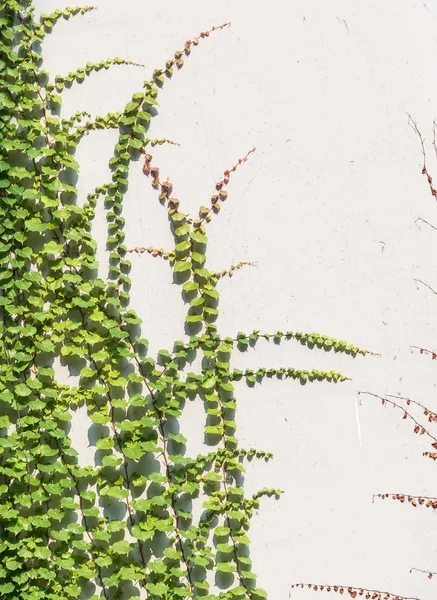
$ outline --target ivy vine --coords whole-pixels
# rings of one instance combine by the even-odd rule
[[[249,497],[242,486],[245,460],[271,460],[269,451],[240,448],[236,435],[234,382],[243,379],[253,386],[265,377],[292,378],[302,381],[342,381],[348,378],[334,371],[263,368],[241,372],[231,367],[231,355],[263,339],[292,340],[328,351],[367,354],[364,350],[324,335],[288,331],[265,334],[255,331],[222,338],[217,330],[220,277],[231,276],[246,264],[241,262],[217,273],[206,268],[207,226],[226,200],[229,179],[252,151],[223,173],[208,207],[202,205],[196,218],[181,212],[171,181],[162,179],[148,147],[173,141],[146,137],[160,88],[201,40],[230,24],[214,27],[191,40],[147,80],[122,111],[93,118],[83,110],[66,119],[59,116],[62,90],[104,68],[136,64],[116,57],[52,78],[42,67],[41,45],[58,20],[88,13],[93,6],[65,8],[35,19],[31,0],[4,0],[0,12],[0,134],[0,258],[1,262],[0,459],[0,598],[13,600],[68,599],[201,598],[205,600],[267,598],[266,592],[257,586],[250,557],[248,531],[251,517],[263,496],[278,496],[282,490],[264,488]],[[185,338],[151,357],[137,313],[130,306],[129,252],[145,252],[167,260],[188,306]],[[167,210],[175,245],[172,250],[125,247],[123,208],[130,167],[143,157],[143,170]],[[112,179],[93,190],[82,204],[78,204],[76,148],[85,135],[96,129],[117,129],[119,134],[110,163]],[[205,409],[205,435],[214,451],[194,457],[186,457],[186,439],[177,425],[187,399]],[[79,407],[85,407],[97,439],[95,464],[83,466],[69,436],[71,417]],[[109,271],[105,279],[97,275],[96,243],[90,232],[98,201],[106,206]],[[80,365],[80,381],[76,387],[59,382],[54,366],[56,358],[66,365]],[[199,354],[203,367],[196,373],[184,369]],[[195,520],[192,503],[203,494],[202,514]]]

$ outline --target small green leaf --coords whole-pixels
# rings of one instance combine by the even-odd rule
[[[230,563],[225,563],[221,562],[223,563],[218,563],[217,562],[216,567],[219,572],[227,573],[231,573],[236,571],[236,568],[234,564]]]
[[[203,234],[197,231],[196,231],[192,233],[191,234],[191,239],[197,243],[205,245],[207,242],[207,237]]]
[[[267,592],[264,590],[260,588],[252,588],[251,590],[251,594],[256,598],[267,599],[268,597]]]
[[[189,249],[190,249],[191,245],[191,242],[188,240],[184,240],[180,242],[175,246],[176,253],[177,252],[184,252]]]
[[[91,378],[96,376],[97,375],[97,371],[96,370],[89,367],[83,367],[80,372],[80,376],[84,378]]]
[[[10,424],[10,421],[8,416],[6,415],[4,415],[0,417],[0,428],[8,428]]]
[[[218,537],[225,537],[229,536],[230,532],[230,528],[228,527],[221,526],[217,526],[214,531],[214,534]]]
[[[122,459],[112,455],[108,455],[103,457],[102,462],[103,467],[115,467],[119,466],[122,462]]]
[[[185,444],[187,443],[187,439],[180,433],[176,434],[174,434],[170,432],[168,435],[169,438],[176,442],[180,444]]]
[[[184,291],[188,293],[189,292],[197,290],[199,288],[199,284],[196,282],[191,281],[187,281],[182,286]]]
[[[125,540],[120,540],[122,541],[115,542],[112,546],[112,552],[115,554],[127,554],[131,551],[132,547],[130,543]]]
[[[138,102],[129,102],[125,107],[124,112],[127,113],[131,113],[137,110],[138,110],[139,106]]]
[[[213,389],[215,386],[217,382],[217,380],[215,376],[211,376],[202,382],[202,387],[207,390]]]
[[[110,449],[114,446],[114,442],[113,438],[108,436],[109,437],[104,437],[99,439],[96,443],[96,447],[99,449],[104,449],[102,450]]]
[[[205,432],[206,434],[215,435],[223,435],[223,428],[221,425],[217,425],[215,426],[206,426],[205,428]]]
[[[208,481],[214,482],[218,482],[222,481],[222,476],[218,473],[214,471],[209,473],[205,476],[205,480]]]
[[[109,422],[111,419],[109,415],[106,415],[99,412],[95,412],[90,415],[91,422],[95,423],[104,424]]]
[[[189,323],[194,323],[202,321],[202,315],[188,315],[185,319],[186,322]]]
[[[173,268],[174,272],[178,273],[188,271],[191,267],[191,262],[189,261],[179,261],[174,264]]]
[[[31,389],[26,385],[22,383],[15,385],[15,392],[18,396],[22,397],[26,397],[31,394]]]
[[[177,237],[181,237],[188,234],[190,231],[189,225],[185,224],[179,227],[175,230],[175,234]]]
[[[140,446],[136,445],[136,446],[127,447],[123,447],[123,453],[127,458],[132,459],[138,460],[143,456],[145,452],[142,450]]]
[[[202,264],[205,262],[206,258],[207,257],[203,254],[197,252],[193,252],[191,255],[192,261],[198,264]]]
[[[154,595],[159,597],[160,598],[164,597],[167,593],[169,589],[167,585],[164,583],[160,582],[155,584],[150,582],[146,584],[146,588]]]

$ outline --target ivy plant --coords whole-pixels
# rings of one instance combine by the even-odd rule
[[[135,64],[117,57],[87,64],[68,74],[52,76],[43,69],[41,49],[45,38],[59,20],[86,14],[92,6],[71,7],[35,18],[31,0],[4,0],[0,12],[0,139],[0,258],[1,262],[0,459],[0,598],[13,600],[128,599],[265,599],[268,593],[257,586],[250,557],[248,532],[251,518],[262,497],[279,495],[282,490],[263,488],[250,497],[242,486],[245,461],[272,459],[268,450],[240,447],[236,435],[235,382],[242,380],[253,386],[270,377],[337,382],[348,378],[335,371],[263,368],[238,371],[231,366],[231,355],[263,339],[292,340],[328,351],[367,354],[354,345],[317,333],[279,331],[268,334],[255,331],[223,338],[217,329],[220,278],[233,275],[244,263],[215,272],[207,268],[207,227],[225,201],[230,177],[250,152],[222,175],[208,206],[201,206],[197,218],[182,212],[171,182],[162,179],[149,148],[172,141],[147,137],[160,89],[201,41],[229,24],[218,26],[185,43],[129,100],[123,110],[94,118],[82,110],[67,118],[61,117],[62,91],[100,70]],[[130,299],[129,254],[145,252],[168,261],[187,307],[186,336],[153,357]],[[168,249],[125,247],[123,201],[128,185],[128,169],[138,167],[150,181],[167,211],[175,248]],[[112,178],[90,192],[83,204],[77,203],[79,165],[74,154],[84,136],[96,129],[117,129],[118,137],[110,163]],[[195,457],[186,456],[186,439],[178,427],[186,401],[193,400],[205,414],[205,438],[213,450]],[[84,465],[69,436],[71,418],[80,407],[86,408],[95,436],[95,464]],[[91,231],[98,201],[106,207],[109,270],[105,278],[98,277],[97,245]],[[77,386],[60,382],[54,361],[80,368],[80,378]],[[200,371],[186,373],[186,367],[197,354],[203,359]],[[193,500],[204,497],[200,518],[193,516]]]

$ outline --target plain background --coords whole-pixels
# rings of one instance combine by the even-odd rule
[[[146,79],[192,36],[228,20],[233,25],[203,41],[160,94],[159,116],[152,121],[151,136],[173,138],[180,146],[164,146],[151,151],[164,176],[170,176],[182,207],[193,215],[200,204],[207,204],[216,180],[254,145],[258,150],[233,177],[222,213],[209,225],[209,267],[217,270],[244,259],[259,262],[220,282],[221,310],[218,325],[223,335],[260,330],[318,331],[380,353],[382,357],[348,357],[300,347],[296,342],[258,344],[257,349],[235,356],[235,367],[286,366],[339,370],[354,380],[340,384],[267,381],[253,389],[238,383],[238,433],[241,444],[275,452],[271,463],[251,462],[245,479],[248,492],[269,485],[286,490],[280,500],[265,499],[251,526],[252,554],[259,585],[267,589],[272,600],[288,599],[292,583],[304,581],[369,587],[427,599],[433,595],[435,582],[409,568],[437,569],[436,516],[431,509],[415,508],[388,500],[372,502],[372,494],[382,492],[436,495],[435,463],[421,455],[431,447],[425,438],[413,435],[411,422],[402,420],[402,413],[363,395],[359,409],[362,444],[359,439],[355,401],[357,390],[407,395],[437,409],[435,362],[410,350],[410,344],[436,349],[435,296],[413,279],[417,278],[437,287],[436,230],[415,221],[419,216],[437,225],[436,204],[421,173],[422,160],[419,140],[407,123],[410,112],[426,139],[430,171],[437,172],[432,145],[432,123],[437,111],[437,2],[416,0],[249,1],[101,0],[97,11],[59,23],[44,44],[45,67],[53,76],[114,55],[143,63],[146,67],[112,67],[63,92],[65,117],[80,109],[96,114],[121,110]],[[183,335],[184,306],[167,264],[146,254],[132,257],[133,306],[144,320],[144,331],[153,349],[166,348]],[[149,245],[171,249],[172,241],[165,214],[138,163],[133,163],[124,212],[128,247]],[[110,178],[108,166],[117,132],[96,132],[82,142],[78,153],[81,197]],[[201,450],[203,410],[194,404],[187,406],[181,430],[190,440],[189,453]],[[106,218],[101,206],[94,227],[104,276]],[[74,429],[85,460],[93,454],[81,435],[86,415],[76,415]],[[38,13],[67,5],[63,0],[35,0]],[[291,591],[292,598],[313,598],[315,592]]]

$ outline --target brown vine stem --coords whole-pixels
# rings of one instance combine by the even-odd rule
[[[232,532],[232,526],[231,528],[230,518],[226,511],[224,514],[225,519],[227,520],[230,531],[229,537],[231,538],[233,548],[234,560],[236,567],[237,573],[241,586],[245,588],[248,597],[252,598],[250,591],[247,587],[245,583],[239,567],[237,549],[237,544],[234,536]],[[226,458],[222,464],[221,471],[222,469],[222,478],[223,486],[225,494],[226,502],[227,504],[229,501],[229,495],[226,482],[227,474],[225,466]]]
[[[437,153],[436,136],[436,125],[437,125],[435,120],[433,120],[433,147],[436,155],[437,157]]]
[[[437,572],[429,571],[431,570],[426,570],[418,568],[413,567],[410,569],[410,573],[414,571],[415,572],[417,572],[425,574],[429,577],[427,578],[432,580],[433,576],[437,575]]]
[[[413,597],[398,595],[391,592],[352,586],[318,584],[298,583],[292,585],[291,588],[304,588],[306,587],[315,591],[322,591],[324,590],[328,592],[333,591],[343,594],[347,592],[353,599],[357,596],[364,596],[368,600],[421,600],[417,597]]]
[[[49,130],[49,126],[46,105],[45,107],[46,98],[43,98],[39,84],[37,73],[35,70],[35,83],[37,87],[37,91],[39,98],[40,96],[42,111],[43,111],[45,124],[48,130]],[[51,148],[51,146],[53,142],[53,140],[51,140],[49,136],[48,131],[43,131],[45,137],[47,142],[48,147]]]
[[[426,153],[424,143],[424,139],[419,129],[417,124],[409,113],[407,113],[410,125],[418,136],[421,144],[423,157],[424,166],[425,168],[426,160]]]
[[[239,565],[236,541],[232,531],[231,521],[226,509],[227,504],[230,503],[227,482],[226,455],[221,465],[223,489],[225,493],[225,505],[224,518],[226,519],[230,531],[229,536],[232,542],[234,559],[237,573],[241,586],[245,589],[248,597],[252,598],[250,591],[244,581]],[[220,409],[220,415],[221,425],[223,432],[221,436],[223,444],[224,451],[227,451],[227,440],[225,418],[225,407],[224,407],[219,394],[217,394],[217,402]]]
[[[108,389],[106,393],[109,402],[110,410],[111,426],[114,437],[121,452],[125,474],[123,478],[126,488],[129,494],[131,493],[131,486],[126,456],[124,455],[121,440],[115,425],[115,417],[112,396],[110,392],[108,383],[102,375],[101,372],[96,362],[91,356],[91,349],[89,344],[87,344],[88,351],[91,363],[94,367],[100,380]],[[140,554],[141,563],[145,571],[145,576],[147,572],[147,568],[142,545],[141,540],[137,539],[137,543]],[[133,515],[133,510],[128,497],[125,500],[131,528],[135,523]],[[85,316],[81,308],[79,307],[80,312],[84,329],[86,331],[86,325]],[[146,588],[147,596],[150,596],[147,590]]]
[[[61,448],[58,440],[56,440],[57,450],[62,463],[66,468],[72,481],[74,482],[77,495],[79,499],[79,509],[81,513],[83,523],[85,527],[85,531],[92,545],[94,544],[94,538],[92,534],[85,514],[84,513],[83,503],[83,499],[80,494],[80,491],[78,483],[71,470],[69,465],[66,461]],[[91,560],[96,564],[99,582],[103,592],[105,598],[108,599],[108,592],[106,587],[103,581],[102,571],[100,566],[95,563],[95,557],[92,549],[91,552]]]
[[[116,429],[115,424],[114,408],[112,401],[112,397],[108,388],[106,395],[108,399],[110,407],[111,428],[112,428],[115,439],[122,455],[123,464],[125,475],[123,478],[125,486],[130,494],[130,487],[131,487],[126,456],[123,454],[121,440]],[[91,358],[91,349],[88,343],[87,347],[91,363],[94,367],[100,380],[104,385],[109,387],[107,381],[102,377],[101,372],[95,360]],[[141,540],[137,540],[138,547],[140,554],[141,563],[146,573],[147,573],[147,568],[142,545]],[[133,510],[128,498],[126,498],[126,507],[129,515],[129,519],[132,527],[134,525]],[[86,330],[86,324],[85,315],[82,308],[78,307],[84,330]],[[146,596],[149,597],[149,592],[146,587]],[[75,266],[74,269],[77,273],[77,269]]]
[[[435,360],[437,357],[437,353],[434,351],[418,346],[414,345],[410,345],[409,347],[420,351],[420,354],[426,353],[431,355],[433,360]]]
[[[434,412],[429,409],[419,402],[406,397],[399,396],[395,396],[390,394],[386,394],[387,397],[401,399],[405,401],[407,405],[414,404],[420,407],[424,411],[423,414],[428,417],[429,422],[437,422],[437,413]]]
[[[424,141],[425,141],[416,123],[408,113],[408,115],[410,124],[415,132],[418,136],[420,141],[422,152],[423,157],[423,161],[422,174],[426,175],[431,193],[433,197],[437,197],[437,190],[433,187],[432,182],[432,178],[427,169],[426,162],[426,153]],[[434,133],[434,140],[433,142],[434,148],[436,151],[435,138],[435,122],[433,129]]]
[[[403,415],[403,419],[411,419],[415,424],[414,432],[420,434],[425,434],[436,442],[437,442],[437,438],[435,437],[425,428],[403,407],[387,397],[383,397],[375,393],[359,391],[357,395],[368,395],[380,399],[383,405],[389,404],[400,410],[404,413]]]
[[[46,98],[43,98],[41,91],[41,88],[39,84],[38,74],[37,71],[32,69],[34,75],[36,88],[37,88],[37,93],[40,99],[41,103],[41,107],[43,114],[43,119],[48,132],[42,131],[46,139],[48,146],[50,149],[53,142],[48,135],[49,127],[48,119],[47,115]],[[32,48],[32,42],[28,46],[28,51],[31,55],[36,56]],[[21,15],[19,14],[22,25],[25,23]]]
[[[164,428],[164,418],[163,414],[156,405],[156,402],[152,387],[151,387],[135,350],[135,346],[130,336],[127,339],[135,356],[134,359],[138,369],[143,379],[145,385],[152,399],[152,404],[159,421],[159,433],[162,444],[162,455],[166,472],[167,482],[170,489],[171,481],[171,475],[170,464],[167,453],[167,440]],[[192,580],[190,571],[189,560],[186,555],[181,535],[179,529],[179,519],[176,507],[176,500],[174,492],[170,492],[171,504],[173,514],[176,538],[187,570],[187,578],[190,589],[191,596],[194,600],[194,586]]]
[[[431,286],[420,279],[418,279],[414,278],[413,280],[417,283],[419,283],[423,285],[429,289],[432,293],[437,295],[437,291],[432,288]]]
[[[421,221],[437,231],[437,227],[431,224],[431,223],[424,219],[420,217],[418,217],[415,222]]]
[[[39,83],[38,73],[36,69],[31,69],[34,76],[35,85],[40,102],[40,105],[43,117],[44,124],[47,131],[43,130],[43,134],[50,149],[53,142],[48,134],[49,128],[49,124],[47,115],[46,98],[42,95]],[[30,488],[30,472],[29,463],[26,450],[23,443],[23,450],[24,454],[29,488]],[[21,417],[17,402],[16,403],[16,408],[19,428],[19,432],[21,429]],[[30,42],[27,46],[28,53],[34,58],[35,54],[32,48],[32,43]],[[40,175],[34,158],[32,162],[36,176]],[[99,568],[99,575],[104,595],[107,599],[106,589],[101,578]],[[23,26],[24,24],[24,20],[22,15],[18,13],[19,18]],[[49,541],[49,537],[47,532],[46,534],[47,540],[46,544],[48,547]],[[14,268],[13,275],[16,280],[16,272]],[[41,181],[39,181],[40,189],[43,187]],[[32,559],[32,574],[34,567]],[[7,357],[9,361],[9,356],[7,352]],[[35,364],[33,362],[33,368],[35,368]]]
[[[31,495],[32,488],[30,479],[32,474],[30,468],[26,446],[24,438],[21,417],[21,412],[19,408],[17,399],[15,396],[15,408],[17,415],[17,424],[16,431],[19,437],[23,452],[26,468],[28,494]],[[12,362],[5,338],[6,334],[6,326],[4,329],[3,345],[8,365],[11,366]],[[15,322],[21,325],[24,321],[24,317],[17,316]],[[17,269],[13,268],[13,275],[14,281],[17,281]],[[49,542],[49,537],[47,532],[45,533],[46,539],[46,545],[48,548]],[[19,295],[16,296],[18,301],[20,296],[24,299],[24,291],[22,290]],[[35,559],[31,558],[32,572],[33,573]],[[22,378],[23,384],[26,380],[26,376],[24,372]],[[18,334],[18,339],[21,339],[21,334]],[[5,315],[4,313],[3,318],[5,324]],[[33,360],[32,366],[34,366],[34,355]]]
[[[252,596],[245,582],[240,570],[237,551],[237,544],[234,536],[232,533],[231,521],[229,515],[227,514],[226,507],[229,502],[229,494],[227,484],[226,456],[221,464],[222,481],[221,481],[225,495],[225,508],[223,513],[224,518],[227,522],[230,531],[229,535],[232,543],[233,549],[234,560],[239,581],[241,585],[245,590],[248,597],[251,598]],[[225,409],[218,393],[217,396],[217,403],[220,409],[220,420],[223,433],[221,435],[223,446],[223,450],[227,451],[227,440],[225,418]],[[211,340],[211,335],[209,332],[208,336]],[[196,274],[193,278],[196,279]]]

